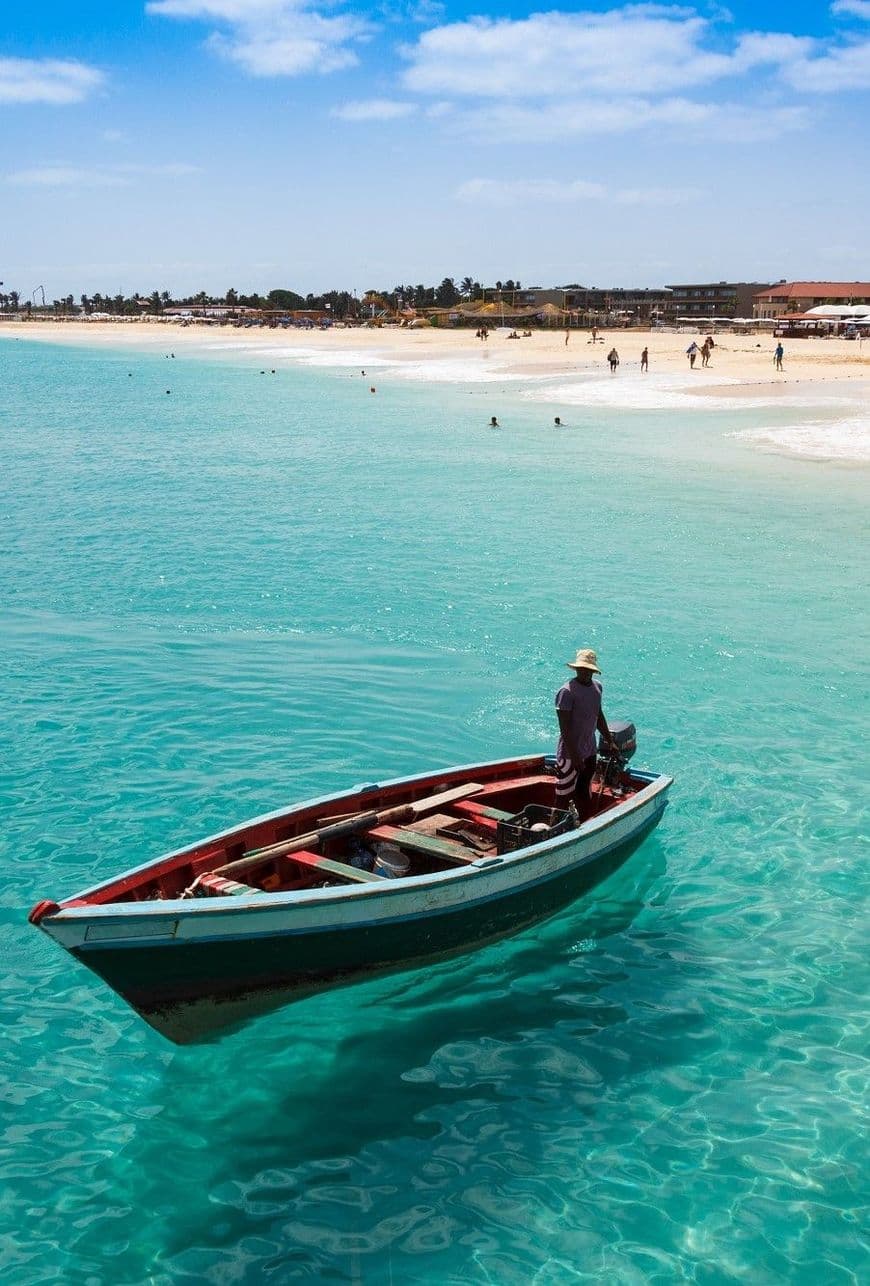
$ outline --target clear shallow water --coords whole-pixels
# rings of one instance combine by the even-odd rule
[[[210,362],[0,342],[2,666],[3,940],[2,1268],[14,1282],[305,1281],[425,1283],[855,1281],[861,1276],[866,1070],[866,471],[764,455],[731,433],[796,423],[795,410],[565,410],[566,431],[552,431],[554,405],[529,402],[513,384],[433,389],[354,373],[282,367],[274,377],[236,354]],[[552,696],[576,647],[589,642],[602,655],[607,712],[637,721],[641,763],[676,775],[673,805],[655,835],[584,902],[546,925],[468,959],[304,1002],[208,1047],[176,1051],[24,922],[28,906],[279,803],[366,780],[553,744]]]

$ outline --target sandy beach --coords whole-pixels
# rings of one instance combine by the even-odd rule
[[[590,332],[559,329],[533,331],[530,336],[510,339],[510,328],[493,329],[485,342],[468,329],[333,326],[324,330],[215,327],[153,322],[1,322],[0,341],[22,340],[192,356],[217,360],[248,360],[275,367],[299,364],[334,368],[432,384],[496,384],[517,389],[518,396],[557,407],[606,406],[637,410],[743,406],[796,408],[805,420],[780,432],[759,436],[766,447],[815,458],[870,463],[870,341],[814,338],[784,340],[783,371],[774,370],[774,350],[778,341],[769,333],[719,335],[706,369],[699,358],[691,369],[686,350],[694,339],[702,343],[704,333],[631,330],[606,332],[593,344]],[[616,373],[611,374],[606,356],[614,346],[621,358]],[[649,373],[640,372],[642,349],[649,352]]]
[[[0,336],[52,342],[146,349],[185,348],[284,352],[291,358],[304,354],[343,366],[362,352],[374,364],[460,363],[464,367],[492,368],[500,376],[543,376],[609,374],[607,354],[615,346],[621,359],[617,377],[639,373],[642,348],[649,349],[649,374],[684,375],[686,389],[713,391],[720,382],[733,395],[735,385],[781,387],[796,381],[834,383],[870,378],[870,341],[806,338],[783,341],[785,352],[783,373],[774,372],[773,353],[777,341],[768,333],[719,335],[708,368],[702,368],[700,357],[691,371],[686,351],[694,338],[702,342],[705,332],[639,331],[602,332],[593,345],[589,331],[571,331],[566,345],[564,330],[535,330],[530,336],[510,340],[508,328],[491,330],[487,342],[477,339],[473,330],[407,329],[392,327],[334,327],[324,330],[212,327],[174,323],[0,322]]]

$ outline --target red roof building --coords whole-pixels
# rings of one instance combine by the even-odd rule
[[[757,318],[778,318],[787,313],[803,313],[814,307],[870,304],[870,282],[787,282],[783,281],[756,293],[753,300],[753,316]]]

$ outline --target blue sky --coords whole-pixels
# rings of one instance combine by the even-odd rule
[[[528,285],[654,286],[685,280],[869,279],[870,0],[679,5],[437,3],[433,0],[391,0],[354,7],[335,0],[89,0],[77,3],[3,0],[0,26],[0,279],[26,299],[41,284],[49,298],[80,292],[237,290],[367,288],[471,276],[485,282],[512,277]]]

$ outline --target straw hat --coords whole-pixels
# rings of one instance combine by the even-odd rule
[[[590,670],[596,673],[601,673],[597,663],[597,657],[595,651],[591,649],[580,649],[577,653],[574,661],[566,663],[567,667],[577,670]]]

